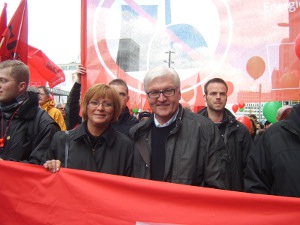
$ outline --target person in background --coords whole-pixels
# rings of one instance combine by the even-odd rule
[[[119,95],[114,89],[107,85],[103,84],[96,84],[87,91],[82,102],[82,114],[84,122],[75,129],[68,131],[70,133],[63,132],[59,132],[54,135],[51,148],[45,156],[45,160],[44,167],[52,172],[58,172],[61,166],[71,168],[113,174],[130,176],[132,169],[133,143],[129,137],[116,131],[110,124],[117,120],[121,111]],[[66,142],[68,145],[66,148]]]
[[[292,106],[288,105],[284,105],[286,106],[283,106],[277,110],[276,120],[277,122],[283,120],[287,118],[287,117],[290,113],[292,109]]]
[[[250,119],[252,126],[251,131],[250,129],[250,134],[252,138],[253,142],[254,141],[257,134],[258,127],[258,123],[257,116],[254,114],[249,114],[248,116]]]
[[[43,109],[55,120],[60,127],[62,131],[65,131],[67,129],[66,126],[64,118],[60,110],[54,107],[55,105],[55,103],[52,99],[52,97],[50,91],[44,86],[40,86],[38,87],[39,91],[39,104],[41,107]]]
[[[176,183],[224,189],[226,188],[224,182],[224,169],[226,157],[226,148],[216,127],[213,122],[202,116],[193,113],[183,108],[179,102],[181,98],[180,83],[180,77],[174,69],[166,67],[156,67],[145,74],[144,81],[144,87],[149,105],[153,113],[149,119],[140,122],[130,129],[130,136],[134,141],[135,145],[133,171],[133,177]]]
[[[63,103],[58,103],[56,106],[56,108],[60,110],[62,115],[66,121],[66,115],[65,104]]]
[[[262,137],[256,145],[254,151],[249,156],[248,162],[245,175],[245,192],[276,195],[295,197],[300,197],[300,177],[299,175],[300,167],[300,104],[299,103],[293,107],[289,117],[274,124],[265,131]]]
[[[262,136],[266,129],[265,128],[264,124],[262,122],[258,122],[257,124],[257,128],[256,135],[254,139],[254,144],[257,144],[259,140]],[[270,121],[265,121],[268,122]]]
[[[138,116],[139,121],[141,121],[149,119],[151,115],[151,113],[147,111],[142,111],[144,112],[140,112]]]
[[[72,87],[67,100],[66,109],[66,121],[67,129],[70,130],[75,128],[81,124],[82,122],[82,118],[80,115],[80,105],[81,85],[81,77],[86,74],[86,69],[81,65],[79,65],[77,71],[74,73],[75,77],[75,81]]]
[[[7,60],[0,62],[0,113],[1,117],[0,124],[1,133],[0,140],[0,159],[3,160],[19,161],[41,165],[42,163],[43,157],[49,146],[52,138],[55,133],[60,130],[59,126],[56,123],[44,110],[39,107],[39,100],[37,92],[27,91],[30,76],[28,66],[22,62],[17,60]]]
[[[257,134],[257,123],[255,119],[251,117],[249,117],[249,118],[251,122],[251,127],[250,134],[253,141],[254,141],[255,138]]]
[[[257,116],[254,114],[249,114],[248,116],[249,118],[253,118],[256,124],[257,122]]]
[[[198,114],[202,115],[214,122],[214,123],[218,128],[220,132],[221,137],[228,149],[229,162],[226,169],[226,184],[230,190],[243,191],[244,189],[244,184],[243,180],[248,156],[251,151],[253,147],[253,143],[249,132],[246,126],[240,122],[236,120],[235,116],[227,109],[225,108],[227,101],[227,95],[228,87],[226,83],[223,79],[219,78],[213,78],[207,82],[204,86],[204,98],[206,102],[207,106],[198,112]]]
[[[257,124],[256,128],[257,126],[257,134],[261,134],[260,133],[265,131],[265,127],[263,123],[260,121],[255,124]]]
[[[269,127],[273,124],[267,120],[266,120],[264,124],[265,130],[269,128]]]
[[[109,87],[110,86],[116,90],[119,94],[121,101],[121,113],[117,121],[115,121],[112,125],[116,130],[124,134],[129,135],[129,131],[131,127],[132,127],[136,124],[140,122],[139,121],[135,116],[131,115],[127,106],[130,96],[129,98],[128,91],[128,87],[125,81],[121,79],[114,79],[109,83]]]

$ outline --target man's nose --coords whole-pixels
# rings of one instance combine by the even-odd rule
[[[158,98],[159,101],[163,101],[167,98],[162,94],[164,93],[160,93],[159,97]]]

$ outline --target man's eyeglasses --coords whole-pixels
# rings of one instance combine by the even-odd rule
[[[111,108],[113,107],[113,103],[109,102],[100,102],[95,100],[91,100],[89,103],[89,105],[93,107],[94,108],[96,108],[100,106],[101,105],[105,108]]]
[[[60,107],[57,109],[61,110],[65,110],[65,108],[64,107]]]
[[[175,89],[168,89],[161,91],[156,90],[154,91],[147,92],[147,96],[152,99],[159,98],[161,93],[162,94],[164,95],[162,96],[169,97],[170,97],[174,95],[177,88],[173,88]]]

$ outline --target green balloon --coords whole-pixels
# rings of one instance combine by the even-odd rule
[[[239,112],[243,112],[244,110],[244,108],[239,108]]]
[[[138,113],[139,109],[137,108],[133,108],[132,111],[134,114]]]
[[[279,102],[268,102],[264,104],[263,109],[263,114],[266,119],[270,122],[272,123],[276,123],[276,117],[278,109],[282,107],[282,104]]]

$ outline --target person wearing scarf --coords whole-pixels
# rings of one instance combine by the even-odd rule
[[[37,92],[27,91],[29,80],[29,70],[27,65],[20,61],[16,60],[7,60],[0,63],[0,137],[0,159],[3,160],[19,161],[42,165],[42,159],[50,144],[53,136],[60,128],[55,122],[44,110],[39,107],[39,101]]]

